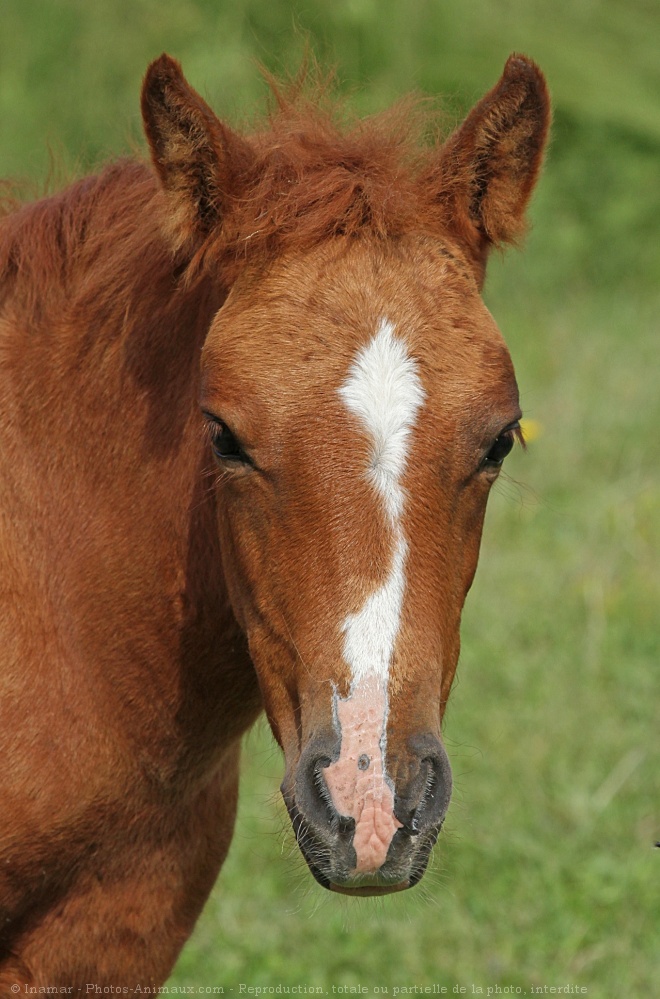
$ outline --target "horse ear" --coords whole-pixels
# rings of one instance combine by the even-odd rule
[[[150,146],[152,161],[161,184],[169,200],[171,212],[170,220],[177,244],[199,244],[220,223],[232,197],[237,195],[254,160],[254,153],[247,142],[221,123],[206,103],[187,83],[178,62],[164,53],[149,66],[142,87],[141,105],[144,130]]]
[[[498,84],[474,108],[464,122],[442,146],[431,182],[437,185],[437,198],[444,208],[451,229],[471,253],[481,280],[489,247],[515,241],[525,231],[525,211],[540,170],[550,122],[550,99],[543,74],[533,62],[522,56],[510,55]]]

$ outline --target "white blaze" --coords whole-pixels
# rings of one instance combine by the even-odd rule
[[[415,360],[409,355],[404,341],[396,337],[392,323],[383,320],[375,336],[359,353],[339,393],[348,409],[359,418],[372,440],[371,458],[367,476],[382,500],[392,527],[395,548],[391,567],[385,582],[368,598],[360,611],[347,617],[342,628],[345,635],[344,656],[351,668],[353,685],[369,677],[378,678],[386,686],[392,654],[399,629],[405,586],[405,568],[407,545],[401,523],[405,500],[405,493],[401,481],[406,465],[410,436],[425,397]]]
[[[385,508],[393,542],[392,562],[385,580],[365,601],[359,613],[348,615],[341,626],[344,634],[343,654],[351,670],[351,686],[346,700],[334,694],[334,715],[341,739],[339,757],[325,769],[326,785],[338,814],[355,818],[353,844],[357,862],[352,876],[376,874],[385,862],[392,839],[402,824],[394,815],[394,792],[386,773],[385,760],[389,669],[400,625],[405,589],[405,565],[408,550],[402,524],[405,496],[402,484],[412,430],[425,397],[414,359],[409,355],[404,341],[396,337],[392,323],[383,320],[374,338],[358,354],[339,393],[350,412],[357,416],[371,439],[371,455],[366,475]]]

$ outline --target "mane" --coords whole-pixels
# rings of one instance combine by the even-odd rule
[[[38,316],[42,298],[68,300],[73,286],[88,279],[105,293],[132,280],[131,271],[135,272],[135,252],[142,248],[144,260],[154,255],[151,246],[157,233],[152,211],[158,194],[155,179],[146,165],[132,160],[120,160],[108,164],[99,174],[85,177],[59,192],[36,202],[15,206],[0,221],[0,275],[3,282],[12,278],[27,312]]]
[[[427,180],[434,167],[442,137],[438,133],[438,107],[428,98],[410,95],[382,113],[360,119],[349,112],[345,103],[331,96],[327,81],[300,79],[283,88],[275,80],[269,79],[273,105],[263,124],[246,137],[258,154],[249,174],[237,184],[238,197],[229,200],[230,207],[221,230],[211,233],[201,255],[239,260],[249,256],[267,256],[277,252],[305,250],[333,237],[367,235],[392,239],[411,231],[442,229],[442,207],[429,196]]]
[[[437,156],[438,136],[429,143],[425,140],[436,126],[437,112],[428,99],[410,96],[385,112],[359,120],[348,113],[345,105],[329,96],[326,84],[297,81],[284,87],[271,80],[272,105],[261,125],[245,136],[257,154],[246,176],[238,177],[235,190],[222,193],[227,208],[222,224],[211,232],[186,269],[190,281],[212,267],[227,270],[227,276],[247,259],[264,258],[288,251],[305,250],[333,237],[366,234],[381,238],[396,238],[411,230],[437,230],[442,227],[441,208],[426,192],[430,186],[425,181]],[[64,299],[75,277],[93,271],[97,284],[131,285],[136,258],[147,268],[154,255],[167,258],[167,206],[150,164],[129,158],[110,163],[99,173],[80,180],[53,196],[0,213],[0,276],[18,275],[32,311],[43,288],[48,288],[51,298],[58,287]],[[175,268],[183,270],[187,265],[180,259]]]

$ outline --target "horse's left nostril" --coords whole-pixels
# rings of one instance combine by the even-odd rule
[[[416,774],[406,787],[395,797],[395,815],[403,825],[403,831],[412,837],[440,827],[448,809],[452,786],[451,769],[447,755],[441,742],[433,736],[424,736],[411,741],[411,748],[417,750],[419,762]]]

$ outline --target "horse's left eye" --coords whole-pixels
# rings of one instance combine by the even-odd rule
[[[240,461],[246,463],[250,461],[243,450],[239,441],[227,425],[215,417],[206,414],[207,418],[213,453],[217,459],[225,461]]]
[[[495,469],[502,465],[503,461],[512,449],[517,435],[520,431],[519,424],[502,432],[496,439],[482,461],[482,468],[489,469]]]

